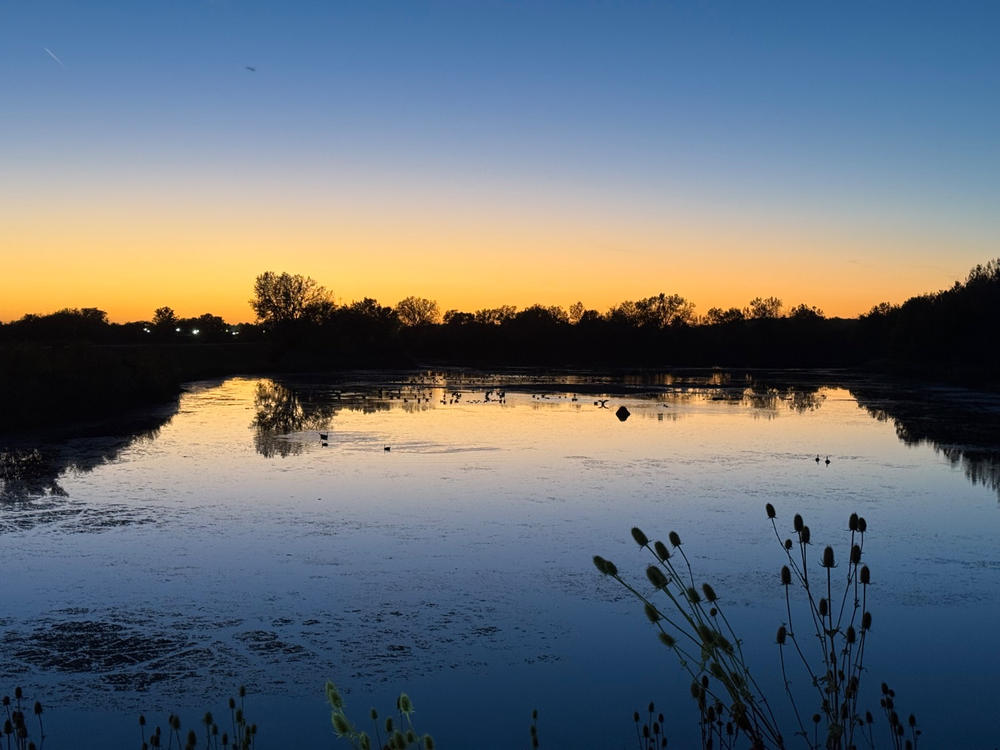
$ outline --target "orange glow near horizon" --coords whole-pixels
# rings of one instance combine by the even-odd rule
[[[520,308],[536,303],[567,307],[575,301],[602,312],[618,302],[662,293],[679,294],[695,303],[701,315],[712,307],[744,306],[752,297],[776,295],[788,306],[804,303],[821,307],[828,316],[854,317],[882,301],[898,303],[911,296],[944,288],[965,275],[971,264],[958,264],[948,271],[882,260],[863,263],[822,259],[837,255],[834,247],[805,258],[774,252],[772,237],[743,237],[727,249],[727,239],[678,232],[674,236],[621,238],[612,246],[599,232],[574,234],[553,229],[522,227],[479,235],[470,227],[344,227],[293,231],[255,227],[236,229],[213,225],[176,228],[115,221],[114,230],[79,225],[0,236],[0,244],[19,250],[5,261],[6,271],[0,283],[0,320],[9,321],[30,313],[43,314],[67,307],[99,307],[115,322],[150,319],[155,308],[167,304],[183,317],[212,313],[234,323],[253,320],[249,302],[255,277],[267,269],[311,276],[331,291],[339,304],[371,296],[388,306],[411,294],[437,300],[440,308],[471,311],[510,303]]]
[[[388,306],[411,294],[437,300],[440,310],[470,310],[509,304],[522,308],[535,303],[567,307],[578,300],[601,313],[624,300],[674,292],[695,303],[698,315],[713,307],[741,307],[756,296],[778,296],[788,307],[802,303],[821,307],[828,316],[855,317],[883,301],[899,303],[908,297],[948,287],[985,256],[941,257],[935,253],[945,240],[936,236],[900,237],[874,231],[748,219],[723,221],[718,216],[646,211],[588,196],[532,196],[516,199],[501,191],[472,201],[434,184],[422,198],[412,185],[390,191],[379,185],[363,185],[355,195],[302,187],[280,202],[275,195],[234,192],[225,202],[213,201],[211,186],[189,191],[175,185],[163,185],[159,193],[100,190],[93,200],[57,196],[43,209],[30,202],[8,207],[0,227],[0,247],[10,248],[0,282],[0,320],[11,321],[28,313],[45,314],[64,308],[99,307],[116,323],[150,319],[156,307],[167,305],[183,318],[211,312],[233,323],[253,320],[249,301],[255,276],[268,270],[309,275],[331,291],[339,304],[371,296]]]

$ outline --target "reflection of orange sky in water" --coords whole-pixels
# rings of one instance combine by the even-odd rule
[[[512,304],[522,308],[535,303],[568,306],[577,300],[602,313],[616,303],[661,293],[677,293],[696,303],[696,313],[703,314],[711,307],[741,307],[756,296],[778,296],[789,306],[804,302],[821,308],[830,316],[854,317],[882,301],[900,302],[911,296],[947,287],[983,257],[937,259],[937,238],[914,239],[903,252],[898,238],[810,235],[806,230],[714,227],[586,216],[519,217],[447,216],[402,211],[392,219],[364,213],[322,219],[248,205],[245,212],[163,210],[118,204],[91,212],[76,206],[56,215],[33,208],[6,218],[0,229],[0,246],[16,250],[4,254],[5,272],[0,281],[0,321],[70,307],[100,307],[116,322],[150,319],[155,308],[167,304],[183,317],[212,312],[231,322],[251,321],[250,299],[254,277],[267,269],[309,275],[332,291],[340,304],[370,296],[389,306],[412,294],[437,300],[442,312]]]
[[[756,395],[737,381],[696,386],[671,382],[669,376],[659,384],[669,389],[650,397],[611,395],[597,391],[573,392],[572,388],[546,391],[543,384],[526,391],[503,385],[435,382],[338,387],[340,400],[315,396],[293,388],[303,402],[333,406],[328,422],[310,421],[299,430],[282,437],[293,450],[276,452],[270,457],[327,451],[333,454],[349,451],[352,460],[377,461],[385,443],[391,446],[401,461],[432,460],[435,454],[469,451],[470,461],[496,466],[508,462],[514,450],[520,462],[549,464],[557,457],[589,457],[627,462],[642,457],[668,458],[678,451],[733,457],[755,444],[755,450],[798,453],[807,458],[817,452],[851,452],[846,436],[825,435],[818,419],[835,415],[846,426],[872,424],[845,389],[822,388],[817,391],[775,391]],[[236,378],[185,397],[180,410],[203,415],[199,426],[221,442],[252,428],[253,411],[214,407],[254,401],[260,383],[271,386],[273,381]],[[623,425],[614,414],[622,404],[631,412]],[[505,390],[505,404],[496,401],[499,387]],[[319,429],[327,433],[329,446],[322,446]],[[305,415],[318,413],[305,405]],[[486,402],[486,391],[493,390],[491,400]],[[747,432],[759,434],[748,442]],[[594,404],[606,400],[606,409]]]

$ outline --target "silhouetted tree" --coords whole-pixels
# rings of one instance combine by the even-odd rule
[[[382,322],[387,322],[398,323],[398,318],[394,309],[390,307],[381,305],[375,298],[366,297],[359,301],[355,301],[343,308],[343,312],[353,316],[359,317]]]
[[[327,311],[332,303],[330,293],[312,278],[284,273],[265,272],[256,278],[254,286],[254,297],[250,303],[258,319],[271,327],[295,321],[312,319],[320,313]]]
[[[717,307],[713,307],[708,310],[705,317],[706,324],[715,325],[740,322],[746,319],[742,309],[734,307],[724,310]]]
[[[453,326],[460,325],[467,325],[475,322],[475,318],[474,314],[453,309],[445,312],[443,318],[443,322],[447,325]]]
[[[478,310],[474,313],[475,321],[478,323],[490,325],[499,325],[513,319],[517,311],[516,306],[506,305],[495,308],[486,308]]]
[[[168,306],[164,306],[156,309],[153,316],[152,323],[155,327],[160,328],[175,327],[178,319],[173,309]]]
[[[778,298],[771,296],[766,298],[757,297],[750,301],[744,312],[745,317],[749,319],[768,319],[780,317],[782,305],[782,301]]]
[[[580,300],[571,305],[568,312],[569,316],[569,322],[574,325],[578,323],[582,317],[585,311],[584,305]]]
[[[619,304],[610,308],[606,316],[609,321],[618,325],[629,326],[636,326],[640,324],[641,316],[638,307],[634,301],[626,300]]]
[[[821,319],[825,317],[823,310],[814,306],[809,306],[804,303],[802,303],[789,310],[788,315],[789,318],[809,320],[807,319]]]
[[[667,295],[661,292],[657,295],[640,300],[635,303],[635,310],[639,324],[662,328],[669,325],[690,324],[694,318],[694,304],[677,294]]]
[[[568,315],[562,307],[558,306],[547,306],[535,304],[518,313],[514,316],[513,320],[520,324],[526,324],[544,326],[548,326],[560,324],[568,324],[569,320]]]
[[[180,334],[185,337],[190,336],[197,341],[217,341],[226,340],[230,333],[230,327],[221,317],[206,313],[200,316],[192,318],[176,319],[174,328],[181,328]]]
[[[397,316],[402,324],[410,326],[433,324],[438,323],[440,316],[437,301],[424,298],[409,296],[397,303],[395,310]]]

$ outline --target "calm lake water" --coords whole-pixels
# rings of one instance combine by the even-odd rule
[[[834,375],[540,376],[486,376],[407,373],[386,380],[362,375],[336,381],[242,378],[192,384],[174,408],[152,412],[133,424],[43,445],[30,477],[7,481],[0,507],[0,563],[4,572],[0,627],[0,690],[19,685],[46,704],[47,747],[139,747],[138,713],[163,726],[173,710],[192,728],[207,709],[219,716],[239,684],[248,685],[247,712],[262,748],[336,747],[322,693],[327,678],[343,688],[349,715],[363,726],[371,705],[386,713],[402,689],[414,699],[416,729],[434,734],[440,747],[529,748],[530,713],[538,707],[541,747],[634,748],[633,711],[655,700],[674,748],[696,742],[696,711],[685,676],[634,598],[595,570],[590,558],[601,553],[645,588],[646,557],[629,536],[634,524],[655,539],[679,532],[700,580],[711,582],[728,608],[758,676],[786,716],[773,633],[786,617],[778,573],[784,557],[763,510],[773,502],[782,533],[790,535],[793,513],[805,516],[818,554],[828,542],[845,558],[850,512],[868,520],[865,559],[872,571],[866,702],[876,713],[878,684],[890,682],[903,713],[915,712],[924,728],[923,747],[996,748],[1000,617],[1000,398],[956,389],[909,389]],[[23,453],[35,445],[23,436],[6,442]]]

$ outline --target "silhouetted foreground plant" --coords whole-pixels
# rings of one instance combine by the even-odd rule
[[[849,518],[850,545],[842,591],[834,582],[835,551],[826,545],[819,560],[810,560],[811,532],[798,513],[793,520],[793,537],[783,539],[777,528],[775,508],[767,503],[766,512],[788,563],[781,568],[780,581],[785,590],[787,620],[778,628],[776,639],[785,691],[791,703],[799,735],[811,749],[838,750],[857,747],[859,741],[875,747],[872,713],[857,710],[865,647],[873,619],[868,607],[869,568],[861,563],[867,523],[855,513]],[[786,748],[786,739],[767,699],[745,660],[741,640],[736,634],[713,587],[705,582],[699,588],[677,532],[669,533],[670,548],[661,541],[651,542],[639,528],[632,528],[633,539],[654,557],[645,574],[655,590],[648,595],[621,577],[613,562],[596,555],[593,562],[600,572],[615,579],[642,601],[647,618],[658,628],[660,641],[674,651],[691,680],[691,694],[699,708],[702,747],[733,748],[749,739],[752,748]],[[911,714],[905,727],[894,707],[894,693],[883,683],[882,708],[889,722],[890,740],[893,748],[915,748],[920,733]],[[818,708],[807,725],[800,707],[804,696],[793,693],[785,649],[792,648],[795,661],[807,677],[811,696]],[[795,614],[811,626],[815,641],[798,636]],[[805,599],[793,608],[791,590],[795,583]],[[646,749],[651,736],[639,734],[640,748]],[[650,703],[650,725],[656,728]]]
[[[1,743],[5,743],[6,750],[37,750],[41,750],[44,746],[46,737],[42,720],[43,708],[40,702],[34,701],[33,712],[37,720],[40,740],[38,747],[30,739],[28,725],[30,720],[25,717],[27,703],[21,687],[16,687],[13,700],[8,696],[4,696],[2,700],[4,719]]]
[[[654,720],[655,705],[651,701],[648,706],[648,718],[640,727],[641,717],[639,712],[635,710],[633,714],[639,750],[657,750],[668,747],[668,741],[664,733],[664,716],[660,712]]]
[[[249,723],[246,718],[244,703],[247,689],[241,685],[238,692],[239,702],[231,696],[228,701],[229,719],[228,730],[225,726],[220,727],[211,712],[206,712],[201,721],[203,729],[190,729],[182,735],[181,720],[176,714],[170,714],[167,721],[168,729],[165,734],[160,726],[156,726],[147,739],[146,730],[147,723],[144,715],[140,715],[139,720],[142,750],[153,748],[172,748],[176,745],[177,750],[196,750],[200,747],[210,750],[250,750],[254,747],[257,733],[257,725]],[[203,737],[204,745],[199,743]]]
[[[401,693],[396,702],[398,722],[388,715],[380,724],[378,711],[374,707],[369,712],[373,728],[374,744],[371,736],[364,731],[358,731],[345,714],[343,699],[333,682],[328,681],[325,686],[326,697],[331,707],[331,722],[337,737],[348,741],[357,750],[370,750],[374,747],[378,750],[404,750],[411,747],[432,750],[435,746],[434,740],[429,734],[419,735],[414,728],[411,717],[415,710],[411,700],[406,693]]]

